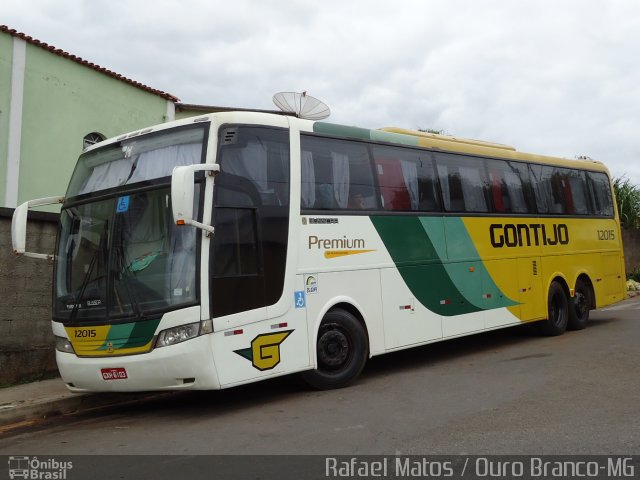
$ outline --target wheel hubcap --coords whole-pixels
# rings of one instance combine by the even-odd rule
[[[332,368],[338,367],[345,363],[349,355],[349,343],[345,334],[339,330],[332,329],[323,332],[318,340],[318,360],[323,365]]]
[[[583,292],[576,291],[574,298],[574,307],[576,312],[579,316],[583,316],[588,310],[587,304],[586,297]]]

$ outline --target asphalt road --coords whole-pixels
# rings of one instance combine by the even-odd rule
[[[310,391],[294,376],[218,392],[183,392],[163,399],[106,413],[71,417],[0,438],[0,455],[141,454],[347,454],[351,455],[374,454],[640,454],[640,296],[604,310],[595,312],[587,329],[553,338],[537,337],[526,329],[517,328],[473,336],[374,358],[368,364],[360,380],[348,389],[321,392]]]

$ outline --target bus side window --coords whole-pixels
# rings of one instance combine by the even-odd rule
[[[568,209],[570,213],[581,215],[589,214],[590,206],[589,198],[587,194],[586,176],[585,172],[572,169],[562,169],[565,174],[564,177],[564,181],[568,184],[569,188],[565,189],[566,194],[571,194],[571,199],[567,198],[567,205],[571,204],[571,210]]]
[[[310,209],[315,207],[316,201],[316,185],[313,153],[310,151],[301,151],[301,209]]]
[[[332,177],[333,175],[332,167],[330,158],[321,154],[320,152],[311,150],[303,150],[301,158],[302,163],[301,168],[301,209],[319,209],[324,210],[331,209],[335,209],[337,205]]]
[[[502,172],[495,170],[489,170],[489,174],[491,189],[491,194],[495,212],[500,213],[511,212],[511,209],[506,184]]]
[[[599,172],[587,172],[589,189],[594,203],[594,213],[597,215],[612,217],[613,215],[613,202],[609,180],[606,174]]]
[[[374,155],[380,191],[384,202],[384,210],[404,211],[413,210],[414,203],[410,197],[410,193],[405,181],[401,164],[397,159],[379,157]],[[416,195],[415,205],[417,208],[417,193]],[[413,176],[417,184],[417,175]]]
[[[430,153],[405,147],[397,147],[374,145],[372,150],[380,192],[384,210],[401,211],[440,211],[440,206],[437,191],[437,181],[434,169],[432,158]]]
[[[529,207],[522,177],[526,178],[527,168],[516,163],[498,160],[488,160],[488,165],[491,195],[495,213],[526,213],[533,210]]]
[[[377,209],[372,169],[367,147],[364,143],[358,142],[306,135],[301,136],[302,163],[301,208],[332,210]]]
[[[445,210],[453,212],[488,212],[489,183],[486,177],[483,161],[477,158],[458,155],[437,153],[436,157],[438,172],[443,198]]]
[[[258,242],[256,228],[256,208],[238,208],[216,207],[216,233],[214,240],[215,259],[213,272],[213,276],[230,276],[249,275],[258,273]]]
[[[547,166],[533,164],[529,166],[538,213],[555,213],[552,208],[552,191],[551,176],[553,169]]]
[[[289,185],[289,166],[288,139],[285,132],[272,129],[256,127],[226,128],[219,156],[219,163],[221,167],[221,172],[242,180],[243,185],[252,184],[250,190],[257,191],[260,198],[259,203],[266,206],[283,206],[288,205]]]

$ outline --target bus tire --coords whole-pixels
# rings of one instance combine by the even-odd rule
[[[569,309],[568,328],[572,330],[579,330],[585,328],[589,318],[590,309],[593,303],[592,299],[593,299],[591,287],[589,284],[581,279],[578,279],[576,283],[574,296],[570,302]]]
[[[301,377],[312,387],[319,390],[342,388],[352,383],[360,374],[366,362],[368,355],[368,342],[367,335],[362,325],[354,315],[342,309],[337,309],[328,311],[320,325],[316,345],[317,369],[303,372]]]
[[[559,282],[553,281],[550,286],[548,294],[548,316],[546,321],[540,322],[540,331],[543,335],[550,336],[556,336],[560,335],[566,331],[568,325],[569,309],[569,304],[566,292]]]

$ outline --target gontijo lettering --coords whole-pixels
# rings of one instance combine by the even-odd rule
[[[543,224],[491,224],[489,228],[490,241],[494,248],[509,247],[535,246],[544,245],[565,245],[569,243],[569,232],[566,224],[553,224],[550,230]]]

